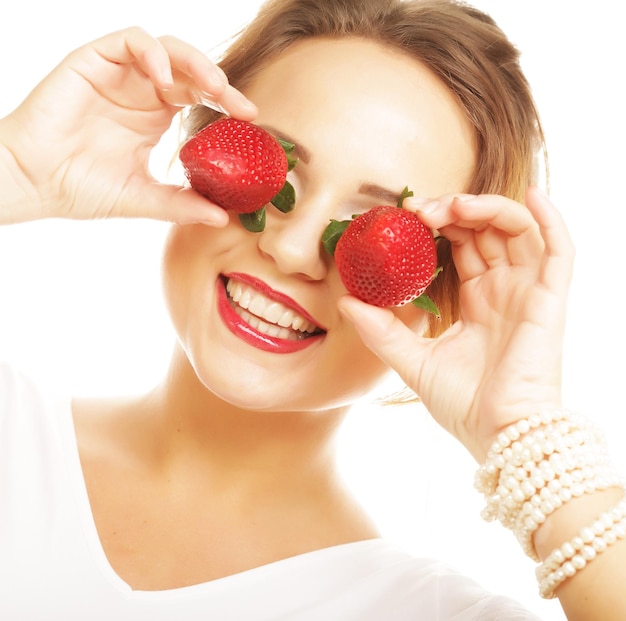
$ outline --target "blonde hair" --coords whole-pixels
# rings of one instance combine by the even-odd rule
[[[470,193],[497,193],[522,202],[527,185],[537,182],[538,164],[540,154],[547,172],[545,141],[540,121],[529,85],[520,67],[518,50],[489,16],[465,3],[454,0],[268,0],[259,11],[257,16],[234,40],[219,63],[235,87],[243,91],[264,67],[295,42],[314,37],[360,37],[403,52],[427,66],[449,88],[474,129],[477,159],[471,182],[465,190]],[[438,243],[439,264],[444,269],[429,287],[428,294],[437,304],[441,313],[441,319],[432,318],[426,335],[437,336],[458,318],[458,277],[452,261],[450,245],[445,239]],[[187,117],[185,127],[187,134],[193,134],[216,118],[217,113],[202,106],[196,106]]]

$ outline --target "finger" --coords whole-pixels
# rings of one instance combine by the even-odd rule
[[[127,204],[132,206],[133,213],[122,213],[122,217],[148,218],[181,224],[201,223],[218,228],[222,228],[228,223],[229,217],[227,213],[223,208],[208,200],[192,189],[174,185],[154,184],[148,192],[144,187],[138,189],[135,196],[131,195]]]
[[[483,274],[489,267],[477,246],[474,231],[453,225],[442,227],[440,232],[451,244],[454,264],[461,282],[466,282]]]
[[[390,309],[371,306],[350,295],[341,298],[339,302],[339,309],[353,324],[364,344],[385,363],[396,371],[406,382],[409,374],[415,378],[419,376],[421,365],[420,349],[416,346],[426,340],[419,337],[398,318]],[[412,386],[417,386],[417,381],[411,381]]]
[[[193,80],[199,89],[216,96],[224,91],[228,83],[227,78],[204,53],[192,45],[170,35],[158,37],[158,40],[166,51],[172,67]]]
[[[528,208],[538,225],[545,245],[544,261],[541,272],[542,283],[548,288],[559,295],[565,295],[568,291],[572,275],[575,252],[574,245],[561,215],[546,195],[538,187],[532,187],[527,190],[526,201]]]
[[[488,225],[485,229],[474,233],[475,246],[477,251],[481,256],[488,268],[508,267],[512,264],[509,252],[509,242],[510,238],[497,229]]]
[[[164,36],[159,39],[168,53],[173,68],[174,86],[163,94],[163,99],[169,103],[176,105],[187,105],[201,103],[218,111],[246,120],[252,120],[257,114],[256,106],[239,91],[229,84],[226,76],[223,71],[212,62],[203,52],[181,40],[171,36]]]
[[[415,211],[426,224],[439,227],[440,232],[454,245],[455,261],[462,279],[467,280],[482,274],[486,269],[517,265],[525,265],[536,264],[543,251],[543,242],[536,224],[527,208],[516,201],[497,195],[447,195],[436,201],[405,200],[404,206],[409,209]]]
[[[220,96],[216,96],[206,92],[195,90],[192,86],[187,88],[185,95],[178,95],[179,98],[186,102],[190,101],[195,104],[201,104],[218,112],[243,120],[253,121],[257,115],[257,107],[239,91],[229,84]],[[165,97],[169,100],[174,99],[174,96],[168,92]]]
[[[418,199],[409,198],[404,201],[403,207],[417,213],[426,225],[434,229],[442,230],[442,228],[451,224],[476,231],[481,231],[490,226],[512,236],[522,235],[537,225],[526,208],[514,200],[498,195],[474,195],[454,194],[444,196],[437,200],[423,202]]]
[[[139,27],[132,27],[112,33],[94,41],[90,46],[104,59],[108,62],[119,64],[135,63],[151,80],[158,89],[167,89],[172,87],[173,79],[169,57],[167,52],[161,42]]]
[[[498,209],[498,203],[501,203],[502,211],[497,211],[485,228],[481,229],[480,224],[475,228],[476,232],[477,246],[489,267],[494,268],[508,266],[538,266],[544,251],[544,244],[537,224],[532,215],[525,205],[506,199],[499,201],[497,196],[489,196],[479,217],[488,217]],[[468,204],[471,210],[474,203],[473,199],[452,205],[456,209],[456,213],[465,214]],[[461,220],[461,224],[467,226],[469,222]]]

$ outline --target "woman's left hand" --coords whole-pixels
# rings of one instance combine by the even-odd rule
[[[489,447],[503,427],[542,410],[561,408],[561,365],[567,295],[571,278],[574,249],[563,220],[545,195],[538,188],[529,188],[525,206],[504,197],[492,195],[445,197],[427,207],[408,199],[403,206],[419,213],[421,219],[452,243],[454,260],[460,279],[460,319],[438,338],[430,339],[416,335],[391,310],[370,306],[350,296],[341,299],[340,308],[353,322],[367,346],[393,368],[422,401],[436,421],[461,441],[478,461],[483,461]]]

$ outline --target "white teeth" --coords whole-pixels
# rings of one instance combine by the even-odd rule
[[[266,305],[264,298],[258,297],[252,297],[248,305],[247,304],[247,309],[252,313],[258,316],[264,316],[264,313]]]
[[[277,319],[276,323],[281,326],[285,327],[289,327],[291,324],[293,317],[293,313],[289,310],[285,310],[287,311],[283,311],[282,315]]]
[[[238,281],[228,280],[226,288],[232,301],[238,304],[235,308],[242,318],[254,328],[265,334],[277,338],[294,338],[294,334],[289,329],[302,333],[298,338],[304,337],[306,333],[316,332],[317,326],[292,310],[280,303],[266,297],[251,287]]]
[[[299,316],[295,317],[292,323],[292,328],[297,330],[301,329],[305,322],[304,318],[300,317],[302,316]]]
[[[276,302],[273,302],[266,307],[264,313],[265,318],[272,323],[279,324],[279,320],[283,313],[283,306]],[[283,327],[288,327],[289,323],[288,325]]]

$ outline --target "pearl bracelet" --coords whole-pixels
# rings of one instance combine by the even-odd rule
[[[552,552],[541,565],[537,567],[536,572],[541,598],[550,599],[554,597],[556,588],[564,581],[586,567],[586,565],[613,544],[626,537],[626,498],[621,500],[615,508],[602,514],[592,525],[581,530],[579,534]]]
[[[488,452],[485,462],[476,472],[475,488],[485,496],[486,505],[480,515],[487,521],[498,520],[516,535],[525,553],[535,561],[539,561],[532,539],[534,533],[550,514],[573,498],[616,486],[624,486],[623,478],[618,474],[610,460],[604,434],[583,416],[564,410],[539,413],[513,424],[500,433]]]

